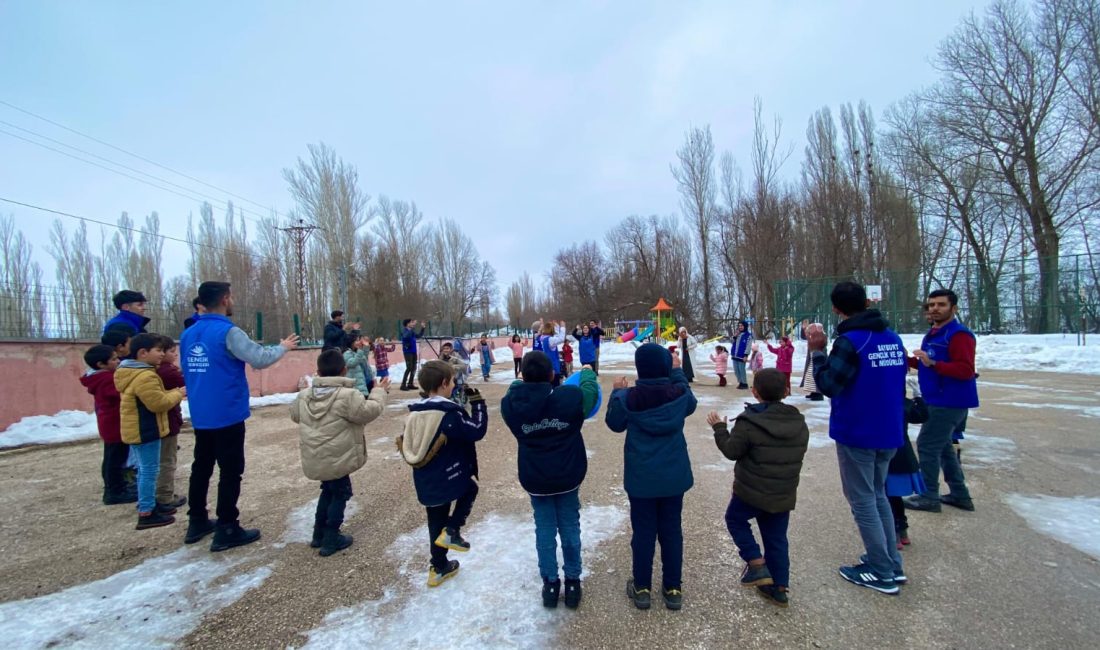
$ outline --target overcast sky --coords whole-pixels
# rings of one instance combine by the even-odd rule
[[[669,167],[688,127],[711,125],[718,152],[730,150],[745,168],[751,135],[753,98],[761,96],[766,114],[779,113],[797,150],[784,171],[794,179],[802,159],[807,119],[821,106],[867,100],[876,112],[937,78],[930,62],[938,44],[966,13],[985,4],[966,0],[677,2],[82,2],[7,0],[0,2],[0,99],[282,212],[292,205],[280,171],[306,154],[306,144],[324,141],[358,169],[363,191],[415,202],[430,220],[449,216],[464,226],[497,271],[503,288],[525,270],[544,275],[558,246],[602,235],[625,215],[678,213],[678,195]],[[198,203],[0,134],[0,196],[113,222],[123,210],[138,218],[157,210],[165,234],[182,237]],[[32,138],[11,123],[163,177],[167,173],[0,104],[0,130]],[[50,216],[0,202],[0,214],[13,214],[55,283],[52,264],[45,252]],[[165,248],[169,276],[184,272],[185,247],[169,242]],[[169,179],[223,199],[231,198],[181,177]]]

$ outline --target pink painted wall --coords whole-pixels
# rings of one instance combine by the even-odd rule
[[[82,358],[85,350],[96,342],[30,341],[0,341],[0,432],[27,415],[51,415],[66,409],[91,411],[93,407],[92,399],[79,382],[79,377],[87,370]],[[296,391],[300,377],[315,373],[318,348],[308,348],[290,352],[272,367],[259,371],[247,368],[247,376],[252,395],[256,396]],[[436,358],[435,353],[421,342],[421,358]],[[402,363],[399,346],[391,356],[391,363]],[[507,337],[494,338],[497,348],[506,344]]]

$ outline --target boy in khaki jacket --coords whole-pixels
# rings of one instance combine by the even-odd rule
[[[321,481],[321,495],[318,501],[311,547],[320,548],[319,555],[326,557],[350,546],[354,538],[340,533],[347,501],[352,495],[351,474],[366,463],[367,453],[363,426],[384,413],[386,396],[390,383],[389,378],[383,378],[366,397],[356,389],[354,380],[345,376],[347,371],[343,355],[338,349],[327,349],[317,359],[318,375],[312,386],[301,391],[289,408],[292,421],[300,424],[300,445],[302,468],[307,478]]]

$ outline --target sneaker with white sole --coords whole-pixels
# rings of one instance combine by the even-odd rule
[[[903,585],[908,583],[908,578],[903,570],[895,568],[894,571],[894,580],[896,584]],[[869,565],[869,560],[867,554],[860,555],[859,561],[861,565]]]
[[[886,579],[881,578],[866,564],[851,566],[843,566],[839,568],[840,575],[846,580],[856,585],[866,587],[885,594],[892,595],[898,594],[900,590],[894,578]]]

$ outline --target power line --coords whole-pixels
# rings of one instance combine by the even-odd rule
[[[0,132],[6,135],[85,163],[145,184],[158,189],[169,192],[190,200],[212,202],[221,206],[229,207],[229,202],[193,189],[153,175],[138,169],[120,163],[19,126],[0,120],[0,124],[8,126],[101,160],[114,165],[195,194],[194,196],[181,193],[126,173],[80,157],[75,155],[0,128]],[[239,206],[233,206],[240,212],[242,217],[251,221],[257,225],[262,226],[261,221],[248,217],[244,214],[251,211]],[[253,212],[262,218],[264,216]]]
[[[0,196],[0,200],[7,203],[87,222],[145,235],[153,236],[162,239],[186,244],[192,246],[252,257],[262,260],[279,264],[280,260],[256,253],[220,247],[208,244],[204,244],[163,234],[150,232],[137,228],[124,226],[88,217],[81,216],[28,203],[18,201]]]
[[[265,210],[270,210],[278,215],[277,211],[272,208],[194,177],[140,155],[127,150],[95,137],[87,134],[25,109],[0,99],[0,104],[8,107],[45,122],[130,156],[218,191],[222,193],[245,201]]]

